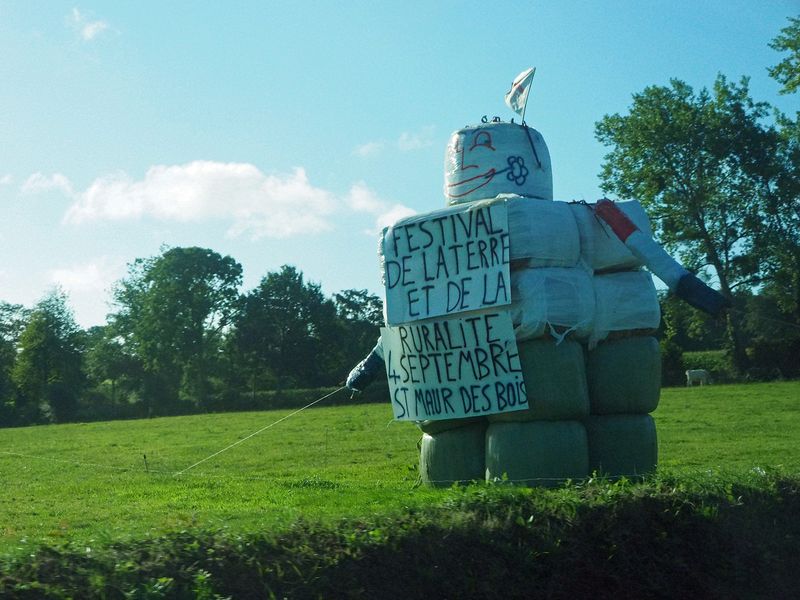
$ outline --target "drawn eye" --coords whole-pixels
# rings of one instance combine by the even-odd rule
[[[488,148],[494,151],[495,149],[492,144],[492,139],[490,133],[486,131],[480,131],[474,136],[472,146],[468,149],[471,151],[480,146]]]

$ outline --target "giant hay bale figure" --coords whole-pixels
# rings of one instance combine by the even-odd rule
[[[657,407],[660,389],[660,347],[653,335],[661,320],[655,287],[646,266],[689,303],[716,315],[725,307],[722,298],[675,262],[652,239],[648,216],[637,202],[566,203],[553,201],[550,155],[542,135],[525,124],[508,123],[496,118],[453,132],[445,153],[444,194],[448,208],[406,218],[384,230],[380,242],[381,269],[386,292],[385,323],[377,348],[351,372],[346,385],[361,390],[381,368],[386,368],[395,418],[415,422],[422,432],[420,472],[423,482],[443,486],[476,480],[506,480],[528,485],[551,486],[597,473],[612,477],[638,477],[654,470],[657,460],[656,429],[650,413]],[[510,107],[523,115],[532,73],[530,69],[516,79],[506,99]]]

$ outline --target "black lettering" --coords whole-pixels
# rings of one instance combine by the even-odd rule
[[[400,281],[401,272],[400,263],[396,261],[387,260],[385,263],[385,273],[387,289],[393,289]]]
[[[454,240],[458,242],[458,235],[455,223],[456,222],[461,225],[465,238],[469,238],[472,237],[473,211],[466,211],[462,213],[454,213],[455,220],[454,225]],[[467,216],[467,222],[464,221],[464,216]]]
[[[487,412],[491,410],[492,406],[491,398],[488,392],[491,388],[491,384],[486,384],[481,387],[481,394],[484,401],[482,411]]]
[[[465,311],[468,307],[466,300],[467,296],[471,294],[466,288],[466,283],[472,281],[472,277],[464,277],[466,278],[461,278],[460,282],[461,292],[461,296],[460,309]]]
[[[422,413],[423,411],[426,417],[428,413],[426,410],[423,391],[419,389],[414,389],[415,413],[420,416],[420,406],[422,409]]]
[[[407,394],[408,388],[404,387],[395,390],[393,397],[393,401],[399,408],[402,412],[396,417],[400,418],[405,417],[408,413],[408,409]],[[402,399],[397,397],[402,393]]]
[[[495,384],[495,396],[497,403],[498,410],[502,411],[506,409],[507,403],[505,397],[505,386],[502,382],[498,381]]]
[[[419,311],[414,309],[414,305],[420,300],[417,295],[419,291],[417,288],[412,288],[407,290],[407,300],[408,314],[412,317],[416,317],[420,316]]]
[[[479,253],[481,267],[485,268],[489,268],[489,262],[486,255],[487,247],[487,241],[480,239],[482,240],[478,240],[478,255]]]
[[[408,333],[408,329],[404,326],[398,326],[398,331],[402,350],[406,353],[410,353],[412,351],[407,341]]]
[[[434,241],[434,237],[426,227],[427,221],[420,221],[418,224],[420,231],[424,234],[428,241],[424,242],[421,248],[426,249],[432,245]]]
[[[423,251],[421,254],[421,258],[423,269],[423,277],[424,281],[433,281],[435,278],[429,275],[428,271],[427,262],[427,254]]]
[[[430,290],[434,289],[434,285],[426,285],[421,288],[425,294],[424,299],[425,297],[425,312],[426,316],[430,314]]]
[[[484,379],[492,373],[487,363],[489,358],[489,353],[484,349],[480,347],[476,347],[474,350],[475,359],[475,363],[478,373],[477,379]]]
[[[442,388],[442,401],[445,411],[451,413],[455,412],[454,408],[450,402],[450,398],[452,397],[453,393],[452,389],[446,388]]]
[[[441,275],[442,270],[446,278],[450,277],[449,271],[443,246],[438,246],[437,251],[436,278],[439,278]]]
[[[401,260],[402,264],[402,285],[405,286],[413,285],[416,282],[412,279],[407,279],[406,276],[407,273],[411,273],[411,269],[407,265],[408,261],[413,257],[410,256],[403,256]]]
[[[408,250],[411,252],[415,252],[415,251],[420,249],[420,247],[412,245],[413,234],[409,230],[415,225],[411,224],[406,224],[403,228],[405,235]]]
[[[461,290],[456,282],[448,281],[447,284],[447,301],[446,306],[448,314],[449,313],[457,309],[461,301]]]

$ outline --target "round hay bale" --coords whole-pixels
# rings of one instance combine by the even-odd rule
[[[569,206],[573,212],[578,227],[581,246],[581,259],[595,271],[608,271],[630,269],[642,266],[642,261],[632,254],[626,246],[613,232],[608,225],[594,214],[594,204],[578,203],[570,203]],[[649,235],[652,234],[648,215],[638,202],[634,201],[615,202],[616,206],[642,231]]]
[[[627,414],[646,414],[656,409],[660,395],[661,373],[661,361],[659,343],[654,337],[633,337],[604,342],[588,352],[587,373],[591,415]]]
[[[596,274],[593,278],[595,302],[594,328],[589,338],[590,347],[607,338],[611,332],[641,329],[657,329],[661,318],[659,302],[653,279],[649,272],[642,270],[602,274]]]
[[[569,332],[572,337],[579,340],[587,340],[593,329],[595,302],[595,295],[590,271],[581,266],[571,268],[562,267],[530,268],[511,271],[511,287],[512,303],[509,307],[517,341],[543,337],[554,328]]]
[[[585,427],[578,421],[562,421],[550,422],[535,421],[535,422],[491,423],[486,432],[486,480],[502,480],[529,486],[556,487],[568,479],[582,479],[588,476],[588,451]]]
[[[463,427],[477,423],[485,423],[486,417],[467,417],[469,418],[457,419],[426,420],[414,422],[423,433],[431,435]]]
[[[420,463],[420,476],[423,483],[437,487],[447,487],[455,483],[464,484],[485,479],[485,440],[486,422],[479,422],[434,434],[424,434],[421,442]]]
[[[526,266],[531,268],[546,267],[573,267],[577,265],[580,255],[580,237],[574,217],[567,203],[538,200],[516,196],[507,199],[510,254],[511,261],[524,260]]]
[[[519,355],[529,408],[521,410],[488,416],[490,422],[499,422],[583,420],[589,413],[589,398],[585,370],[585,360],[583,348],[579,343],[571,340],[565,340],[559,344],[549,339],[537,339],[518,343]]]
[[[631,479],[639,478],[655,470],[657,462],[657,438],[654,420],[650,415],[612,415],[608,416],[591,416],[585,421],[589,451],[589,471],[614,478],[625,477]]]

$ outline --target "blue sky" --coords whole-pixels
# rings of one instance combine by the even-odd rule
[[[545,136],[553,162],[555,199],[598,199],[598,175],[604,150],[594,139],[594,123],[606,114],[627,111],[633,93],[676,77],[698,88],[711,86],[720,71],[732,79],[750,75],[752,95],[788,112],[798,110],[797,97],[781,96],[765,70],[781,59],[767,44],[800,10],[797,0],[746,1],[472,2],[267,2],[62,2],[58,0],[0,0],[0,241],[4,257],[0,265],[0,299],[31,306],[57,284],[67,292],[81,326],[102,324],[108,311],[109,289],[135,258],[157,255],[162,245],[207,247],[236,258],[244,266],[246,291],[268,272],[293,263],[329,295],[348,287],[380,292],[375,231],[395,217],[442,208],[443,156],[449,133],[486,115],[512,118],[502,99],[514,77],[530,65],[538,68],[525,119]]]

